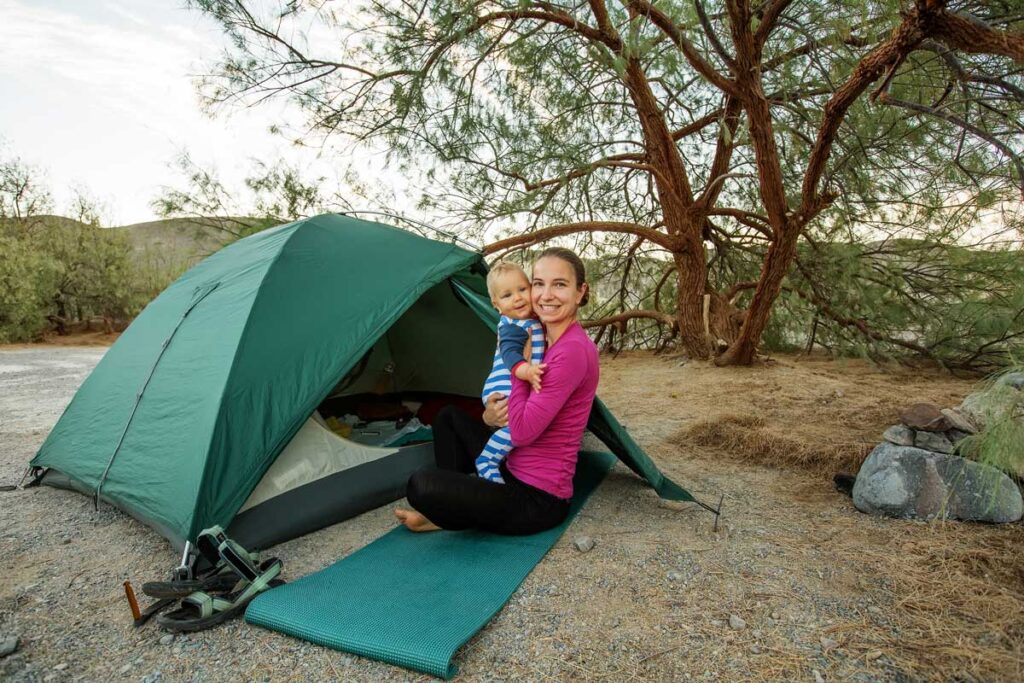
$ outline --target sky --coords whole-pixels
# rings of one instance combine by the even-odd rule
[[[83,187],[101,203],[106,225],[121,225],[158,219],[150,204],[163,186],[184,185],[170,164],[184,151],[205,168],[215,168],[226,185],[238,187],[255,158],[271,162],[282,157],[312,177],[339,177],[329,160],[308,149],[297,149],[268,131],[272,123],[297,123],[301,116],[280,100],[252,109],[231,107],[212,118],[201,112],[194,79],[209,70],[225,42],[214,22],[185,7],[184,0],[0,0],[0,154],[19,157],[25,162],[46,171],[58,212],[67,206],[73,187]]]
[[[238,190],[254,159],[272,164],[281,158],[299,169],[303,178],[320,178],[342,190],[343,166],[354,165],[364,181],[375,180],[395,193],[394,211],[415,215],[404,179],[384,167],[383,154],[364,150],[353,163],[327,147],[322,155],[312,148],[297,148],[268,130],[273,125],[300,129],[303,115],[279,98],[254,108],[224,107],[213,118],[202,112],[194,80],[212,68],[226,41],[213,21],[185,7],[185,0],[0,0],[0,156],[18,156],[26,163],[44,170],[59,213],[67,210],[74,187],[83,188],[101,204],[101,216],[105,225],[122,225],[158,219],[151,204],[165,186],[185,187],[171,163],[185,151],[203,168],[215,170],[227,187]],[[989,236],[1001,222],[994,214],[977,227]]]

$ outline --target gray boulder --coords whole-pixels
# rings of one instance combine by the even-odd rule
[[[997,422],[1011,416],[1019,420],[1024,420],[1024,411],[1021,400],[1021,389],[1017,387],[1017,376],[1024,376],[1024,373],[1011,373],[1001,377],[996,383],[987,388],[968,395],[956,410],[965,415],[981,430],[991,422]]]
[[[998,384],[1012,387],[1017,390],[1024,390],[1024,372],[1012,372],[1014,373],[1009,373],[999,378]]]
[[[995,469],[957,456],[936,453],[920,449],[883,442],[872,451],[860,469],[853,491],[853,503],[862,512],[900,518],[955,519],[1004,523],[1018,521],[1024,514],[1024,501],[1018,488],[1009,477]]]

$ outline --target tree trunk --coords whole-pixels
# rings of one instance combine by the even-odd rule
[[[677,298],[677,313],[683,349],[693,358],[709,359],[711,348],[704,330],[701,309],[706,282],[706,263],[702,234],[702,223],[696,222],[690,209],[694,204],[694,198],[680,152],[638,60],[632,57],[627,63],[624,81],[634,103],[643,134],[648,162],[657,169],[654,180],[667,234],[674,240],[672,252],[678,275]]]
[[[709,359],[711,354],[710,341],[704,329],[702,304],[706,285],[706,270],[703,244],[698,240],[686,240],[680,249],[673,254],[678,276],[676,297],[679,332],[682,345],[687,354],[696,359]]]
[[[781,289],[783,281],[796,254],[797,237],[800,231],[789,226],[769,248],[757,287],[736,341],[720,356],[716,360],[716,365],[748,365],[753,362],[761,336],[768,322],[773,305]]]

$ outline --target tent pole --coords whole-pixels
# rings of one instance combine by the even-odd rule
[[[364,210],[357,210],[355,211],[346,211],[338,212],[338,215],[348,216],[358,214],[378,215],[407,222],[438,233],[446,237],[454,242],[458,242],[476,252],[483,253],[483,248],[464,239],[452,233],[413,219],[408,218],[400,215],[382,211]]]
[[[162,344],[159,352],[142,386],[136,395],[134,405],[114,450],[98,481],[94,496],[94,506],[98,511],[101,489],[115,459],[119,452],[146,390],[166,350],[182,324],[194,308],[213,291],[219,286],[220,282],[217,282],[199,295],[182,314],[176,325]]]

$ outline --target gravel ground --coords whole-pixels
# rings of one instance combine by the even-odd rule
[[[654,681],[817,680],[897,681],[948,678],[951,672],[929,669],[928,654],[901,649],[898,614],[901,597],[880,563],[858,564],[859,552],[884,550],[927,526],[861,516],[819,477],[729,462],[706,452],[681,453],[670,437],[695,419],[706,417],[712,401],[702,389],[743,376],[758,397],[758,378],[781,369],[724,372],[647,357],[602,360],[602,395],[668,474],[710,501],[724,495],[725,513],[719,532],[712,531],[711,517],[693,506],[660,502],[636,477],[618,465],[562,538],[490,624],[458,653],[461,681],[650,679]],[[16,652],[0,659],[0,680],[25,681],[307,681],[427,681],[430,677],[334,651],[236,622],[197,635],[170,637],[153,624],[133,629],[121,584],[128,577],[137,585],[163,575],[178,559],[159,535],[107,505],[97,511],[86,496],[43,487],[0,494],[0,652],[6,637],[19,639]],[[104,348],[39,348],[0,351],[0,484],[14,483]],[[271,549],[285,564],[285,577],[293,579],[328,565],[381,535],[393,525],[389,506]],[[831,369],[816,367],[813,380],[827,393]],[[572,543],[582,535],[594,539],[595,547],[584,555]],[[914,398],[928,392],[910,384],[897,389]],[[945,383],[940,391],[965,393],[970,386]]]

